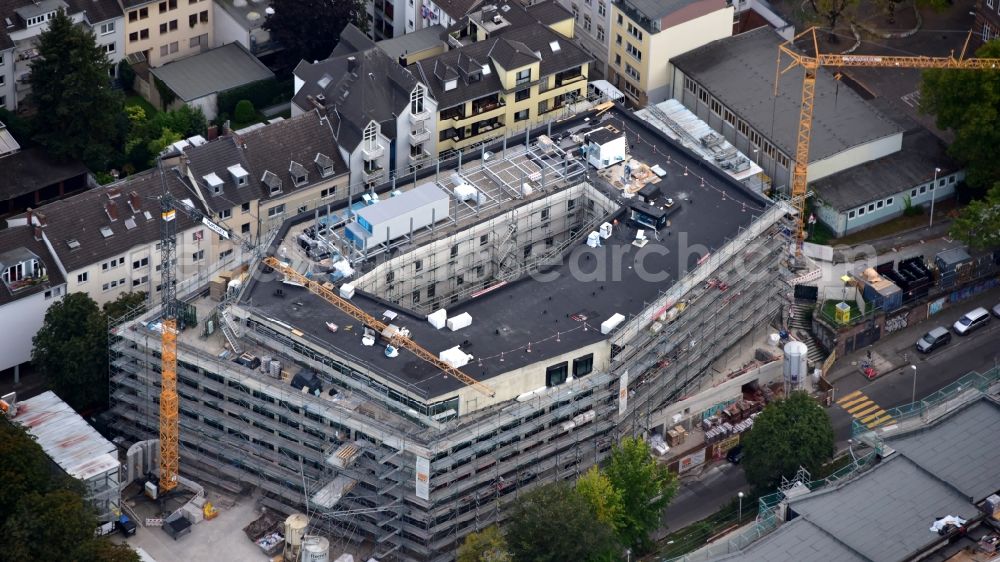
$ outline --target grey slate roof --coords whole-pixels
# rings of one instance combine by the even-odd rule
[[[701,0],[619,0],[624,4],[631,7],[651,20],[657,20],[661,18],[677,11]]]
[[[18,226],[0,230],[0,250],[3,254],[0,258],[5,267],[11,265],[3,256],[15,257],[17,255],[37,257],[46,270],[47,281],[37,285],[23,288],[13,293],[9,291],[5,283],[0,280],[0,306],[8,303],[49,289],[65,282],[53,256],[43,241],[35,240],[33,227],[25,226]]]
[[[437,6],[454,20],[459,20],[475,7],[480,0],[436,0],[434,2]]]
[[[685,74],[700,84],[759,132],[770,139],[784,153],[794,157],[801,96],[802,71],[797,69],[781,75],[778,97],[774,97],[774,78],[778,45],[784,40],[768,27],[763,27],[731,37],[718,40],[672,59],[672,63]],[[839,87],[830,73],[822,68],[817,75],[816,93],[810,154],[810,162],[824,159],[851,148],[901,132],[901,128],[864,101],[848,86]]]
[[[192,101],[214,93],[222,92],[261,80],[273,78],[273,73],[255,57],[238,43],[234,42],[205,52],[165,64],[149,70],[183,101]]]
[[[932,180],[935,166],[942,169],[941,176],[947,175],[959,169],[959,165],[948,155],[944,143],[935,135],[923,128],[904,134],[902,150],[888,156],[853,167],[816,181],[810,182],[810,186],[826,204],[840,211],[845,211],[895,194],[919,184]]]
[[[107,21],[123,15],[123,11],[117,0],[66,0],[71,7],[71,10],[85,12],[87,21],[92,24],[95,24]]]
[[[82,176],[86,176],[89,172],[81,162],[72,160],[68,161],[57,160],[49,155],[45,150],[35,147],[31,147],[10,155],[0,158],[0,201],[13,199],[21,195],[27,194],[58,183]]]
[[[859,555],[838,540],[804,518],[800,517],[783,525],[763,540],[758,541],[743,550],[721,558],[719,560],[747,560],[775,562],[869,562],[866,558]]]
[[[417,79],[379,48],[352,24],[345,28],[331,58],[314,63],[300,62],[294,73],[304,84],[293,98],[293,104],[307,111],[315,107],[311,100],[318,100],[317,95],[323,95],[325,100],[321,104],[326,108],[337,143],[351,153],[361,141],[363,128],[373,120],[379,123],[383,134],[393,140],[396,135],[396,118],[405,108]],[[355,57],[357,67],[354,73],[348,71],[348,57]],[[350,50],[360,46],[358,52]]]
[[[42,206],[37,211],[43,213],[46,220],[45,233],[66,271],[73,271],[121,254],[135,246],[159,240],[161,223],[158,198],[162,193],[163,187],[158,170],[154,169],[131,176],[110,186],[98,187],[72,197]],[[176,198],[190,200],[200,207],[174,173],[168,170],[163,173],[163,182]],[[178,233],[192,226],[192,221],[183,213],[179,213],[177,229]],[[129,203],[129,194],[134,191],[138,197],[139,213],[133,213]],[[109,204],[118,219],[111,222],[106,209]],[[102,227],[109,227],[114,234],[105,238],[100,231]],[[125,224],[130,217],[134,220],[136,227],[129,230]],[[74,250],[67,243],[72,239],[80,243]],[[144,215],[147,210],[151,216],[148,220]],[[120,195],[111,198],[116,192]]]
[[[244,149],[244,158],[249,165],[250,176],[258,180],[262,179],[265,171],[271,171],[282,179],[283,195],[312,186],[322,181],[328,181],[329,177],[323,179],[319,166],[316,162],[317,155],[321,155],[335,168],[331,177],[348,173],[348,169],[334,140],[329,121],[315,110],[296,117],[273,123],[240,136]],[[302,166],[307,173],[307,184],[295,186],[288,170],[293,161]],[[260,191],[261,199],[269,199],[270,189]]]
[[[977,503],[1000,489],[1000,405],[990,400],[979,400],[956,413],[943,422],[917,433],[886,440],[889,446],[919,464],[925,470],[954,487],[964,496],[973,498]]]
[[[261,176],[251,173],[245,186],[238,186],[228,170],[230,166],[239,165],[250,173],[251,169],[235,136],[226,136],[202,145],[185,150],[191,175],[198,184],[201,193],[210,210],[215,213],[225,209],[229,209],[260,198],[261,192],[259,181]],[[221,193],[217,194],[207,186],[204,177],[213,173],[223,181]],[[288,165],[286,161],[282,169],[287,170]],[[190,176],[186,181],[190,181]]]
[[[527,7],[527,11],[531,15],[540,23],[547,25],[554,24],[573,17],[571,12],[565,7],[555,0],[547,0]]]

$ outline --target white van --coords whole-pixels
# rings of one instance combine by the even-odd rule
[[[989,312],[985,308],[979,307],[969,312],[953,324],[953,329],[957,335],[966,335],[979,328],[987,324],[990,320]]]

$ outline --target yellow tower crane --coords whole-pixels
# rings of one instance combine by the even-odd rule
[[[483,394],[491,397],[495,396],[495,391],[488,386],[476,380],[439,358],[404,335],[390,330],[388,325],[373,317],[321,284],[292,269],[273,257],[269,256],[263,259],[263,263],[284,275],[287,280],[303,285],[311,292],[322,298],[356,320],[373,329],[380,334],[389,338],[391,346],[406,348],[415,355],[438,368],[444,373],[462,382]]]
[[[820,67],[867,67],[933,69],[966,69],[987,70],[1000,68],[1000,58],[965,58],[966,52],[971,34],[967,38],[960,55],[956,58],[953,53],[948,57],[835,54],[820,54],[817,28],[813,27],[804,31],[779,46],[777,73],[782,74],[798,66],[804,68],[804,76],[791,191],[792,202],[798,212],[796,234],[796,254],[800,257],[805,236],[805,206],[807,190],[807,175],[817,72]],[[814,54],[810,56],[796,50],[795,43],[801,39],[811,40]],[[792,61],[782,71],[781,66],[784,55]],[[775,95],[777,95],[778,79],[776,75],[775,86]]]

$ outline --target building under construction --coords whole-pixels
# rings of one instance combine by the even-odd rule
[[[791,237],[787,204],[769,204],[632,118],[615,111],[559,138],[543,137],[472,158],[459,168],[443,170],[372,203],[350,201],[319,216],[288,221],[267,253],[299,274],[291,275],[252,263],[249,277],[220,300],[200,297],[192,301],[204,325],[178,336],[181,471],[203,482],[233,489],[255,488],[264,504],[287,513],[306,510],[333,537],[366,545],[378,560],[449,560],[465,535],[501,519],[507,503],[539,483],[573,478],[607,456],[619,437],[664,431],[648,422],[659,408],[698,391],[714,359],[757,325],[773,321],[791,290],[782,280]],[[112,409],[127,440],[153,439],[158,433],[159,337],[155,309],[112,330]],[[627,136],[632,149],[623,162],[599,171],[585,166],[589,130],[598,125]],[[469,377],[450,376],[435,363],[391,344],[400,333]],[[323,293],[302,286],[308,277],[387,327],[380,333]]]

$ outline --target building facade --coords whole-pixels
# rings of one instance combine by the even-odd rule
[[[675,87],[675,73],[670,59],[716,40],[732,36],[734,9],[731,2],[723,0],[697,0],[669,3],[656,0],[619,0],[612,5],[611,12],[607,74],[607,80],[626,94],[633,105],[641,107],[670,99]]]
[[[282,49],[280,44],[272,39],[270,33],[262,27],[271,8],[266,6],[262,8],[259,4],[242,0],[212,0],[213,20],[213,48],[235,42],[241,45],[256,57],[262,57],[276,52]]]
[[[213,46],[213,6],[211,0],[123,0],[122,7],[125,13],[125,53],[131,63],[144,61],[151,67],[157,67],[165,63],[205,51]]]
[[[581,48],[595,60],[590,69],[590,76],[592,80],[604,78],[609,60],[609,33],[611,29],[613,0],[559,0],[560,5],[572,13],[574,20],[575,36]]]
[[[1000,2],[997,0],[977,0],[975,4],[974,13],[975,19],[971,30],[972,36],[970,43],[970,48],[975,49],[984,43],[1000,36]]]

